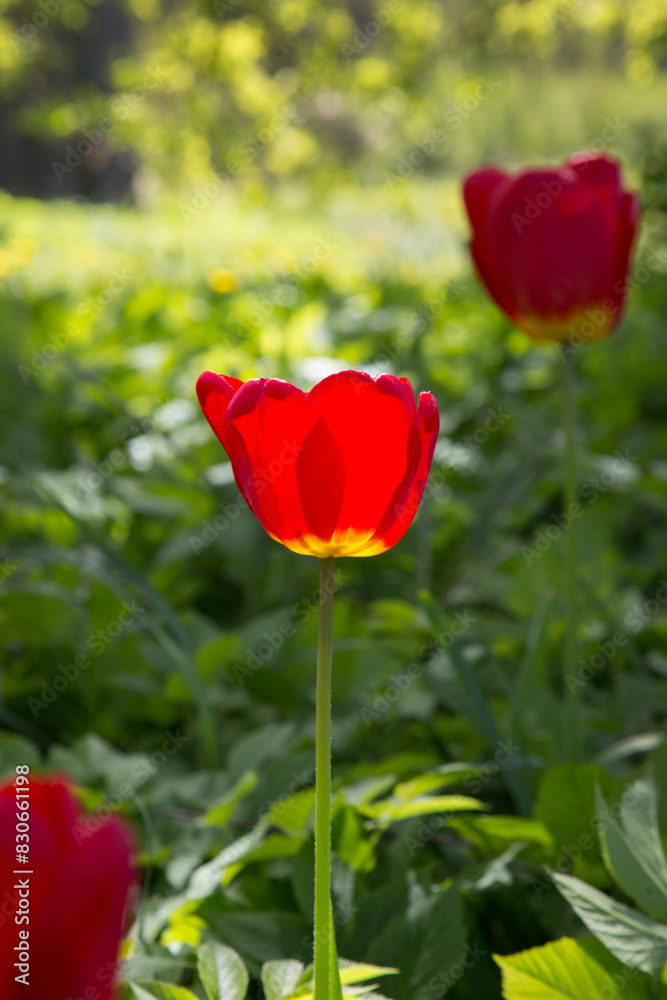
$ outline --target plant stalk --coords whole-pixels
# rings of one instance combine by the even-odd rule
[[[330,1000],[330,952],[331,820],[331,689],[334,587],[334,557],[320,559],[320,583],[316,705],[316,785],[315,808],[315,901],[314,924],[314,1000]]]
[[[567,342],[563,347],[562,396],[562,413],[564,436],[564,490],[564,513],[570,520],[565,529],[565,546],[563,570],[563,581],[566,627],[563,650],[563,681],[565,702],[563,744],[566,759],[573,763],[580,759],[580,685],[576,683],[577,677],[578,628],[577,599],[577,565],[578,555],[577,532],[577,490],[575,424],[575,360],[573,347]]]

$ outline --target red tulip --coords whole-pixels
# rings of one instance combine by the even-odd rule
[[[307,394],[281,379],[252,379],[247,382],[205,371],[197,382],[197,393],[205,415],[229,456],[241,494],[270,536],[296,552],[322,558],[332,556],[367,556],[381,553],[396,543],[409,527],[424,491],[439,427],[438,405],[430,393],[421,393],[417,407],[409,381],[385,373],[374,378],[363,372],[347,371],[326,377]]]
[[[470,174],[464,182],[463,197],[472,228],[471,252],[480,277],[494,300],[518,326],[536,340],[582,342],[603,339],[619,324],[628,289],[628,267],[639,216],[639,197],[623,188],[618,164],[608,157],[591,154],[577,154],[558,169],[527,170],[512,176],[491,166]]]
[[[127,898],[133,877],[131,840],[124,824],[116,819],[85,819],[65,782],[58,778],[30,777],[28,785],[15,786],[13,778],[0,787],[0,862],[2,869],[0,892],[0,1000],[76,1000],[81,997],[108,1000],[111,996]],[[29,789],[28,808],[22,808],[26,798],[16,796],[16,788]],[[17,845],[29,845],[28,863],[18,861],[26,853],[17,851]],[[27,812],[28,840],[18,834],[26,828],[19,818]]]

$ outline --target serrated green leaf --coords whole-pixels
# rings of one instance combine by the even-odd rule
[[[293,994],[300,981],[304,971],[304,964],[295,959],[267,961],[262,965],[261,978],[266,1000],[281,1000]]]
[[[210,1000],[244,1000],[248,986],[249,978],[248,973],[244,964],[237,952],[225,945],[215,942],[207,942],[198,949],[198,970],[203,985]]]
[[[595,827],[596,808],[595,789],[600,786],[609,800],[620,790],[620,785],[608,776],[601,768],[590,765],[565,765],[552,768],[544,775],[540,783],[535,810],[535,815],[551,834],[559,853],[566,853],[580,841],[585,845],[583,849],[591,852],[599,859]]]
[[[551,876],[558,889],[590,931],[624,964],[651,973],[661,970],[667,962],[667,927],[620,903],[575,877],[553,872]]]
[[[376,803],[358,807],[360,812],[364,815],[374,819],[382,826],[388,826],[395,822],[405,819],[427,814],[476,811],[486,809],[485,804],[471,797],[460,795],[450,795],[446,796],[424,796],[407,800],[395,799],[389,799]]]
[[[198,903],[188,903],[176,910],[170,915],[168,925],[160,936],[160,943],[167,948],[174,946],[178,949],[184,944],[191,949],[196,949],[201,942],[203,932],[206,926],[204,921],[195,913]]]
[[[262,821],[248,833],[225,848],[214,858],[194,871],[184,895],[187,901],[191,901],[204,899],[219,888],[226,869],[236,864],[253,851],[263,842],[266,832],[266,823]]]
[[[553,856],[554,848],[553,841],[548,831],[540,821],[516,816],[491,815],[471,815],[459,817],[452,817],[447,824],[461,836],[472,843],[484,857],[493,859],[517,842],[526,843],[524,858],[532,856],[535,860],[543,862]]]
[[[598,816],[600,821],[599,832],[605,863],[612,875],[627,895],[648,915],[662,922],[667,921],[667,867],[658,829],[656,792],[653,782],[642,780],[628,786],[621,800],[621,825],[615,820],[601,791],[596,789]]]
[[[338,800],[335,807],[332,828],[332,845],[336,854],[356,871],[365,872],[372,870],[375,864],[375,848],[381,835],[379,830],[369,834],[364,828],[362,819],[358,811],[349,805],[343,804]]]
[[[242,859],[238,864],[243,866],[247,864],[279,858],[292,857],[300,851],[303,843],[301,839],[279,833],[268,835],[260,846]]]
[[[226,942],[240,954],[253,977],[259,977],[262,963],[288,955],[299,954],[303,947],[302,942],[308,931],[308,923],[295,913],[275,910],[251,911],[230,911],[216,900],[212,900],[202,906],[201,913],[218,938]]]
[[[388,999],[374,992],[367,992],[374,988],[370,986],[348,986],[343,989],[340,1000],[386,1000]],[[303,992],[300,991],[285,998],[285,1000],[314,1000],[314,994],[311,989]],[[332,993],[330,1000],[335,1000],[334,996]]]
[[[150,956],[134,951],[131,955],[120,964],[117,979],[118,983],[128,983],[131,981],[142,982],[145,978],[164,971],[180,972],[187,966],[183,959],[176,959],[167,955],[157,956]]]
[[[137,1000],[168,1000],[198,1000],[195,994],[186,988],[181,986],[165,982],[153,981],[139,983],[132,980],[128,985],[132,991]]]
[[[370,979],[378,978],[389,975],[394,975],[400,973],[397,968],[379,966],[366,963],[359,963],[341,959],[339,961],[339,972],[342,985],[348,985],[362,983]]]
[[[349,785],[344,785],[341,790],[341,794],[347,804],[354,806],[360,806],[371,802],[390,788],[395,784],[396,778],[395,774],[387,774],[377,777],[365,777]]]
[[[233,815],[237,807],[247,795],[255,789],[258,783],[258,774],[254,771],[248,769],[238,780],[219,800],[212,805],[200,821],[203,826],[225,826]]]
[[[410,799],[463,782],[465,779],[479,774],[481,769],[471,764],[461,764],[457,763],[440,768],[434,772],[428,772],[396,785],[393,791],[394,797],[401,799]]]
[[[216,857],[195,869],[191,876],[188,886],[183,892],[168,898],[159,904],[144,923],[149,927],[151,940],[176,911],[193,902],[204,900],[215,892],[221,885],[226,875],[233,876],[238,870],[238,863],[250,855],[265,840],[267,827],[265,821],[260,821],[252,830],[223,849]]]
[[[348,986],[364,983],[369,979],[380,978],[384,976],[399,974],[399,969],[363,963],[359,963],[343,959],[338,959],[338,967],[341,985]],[[312,988],[313,965],[310,965],[304,970],[299,983],[301,990],[295,991],[294,996],[299,996],[305,991]],[[366,986],[365,990],[373,987]]]
[[[563,938],[557,941],[509,956],[493,956],[502,971],[502,987],[505,1000],[589,1000],[593,997],[604,997],[609,1000],[642,1000],[643,993],[634,980],[635,972],[629,973],[618,960],[608,953],[602,944],[594,939],[579,941]]]
[[[509,866],[526,846],[525,842],[518,841],[512,844],[499,856],[483,866],[481,874],[474,878],[466,879],[463,884],[467,890],[484,891],[496,885],[512,885],[514,880]]]
[[[390,914],[366,951],[368,962],[388,968],[395,964],[400,970],[391,985],[398,996],[419,997],[421,993],[433,992],[432,980],[444,991],[444,977],[448,969],[461,960],[466,939],[461,900],[458,889],[452,887],[444,891],[420,899],[408,906],[407,910]]]
[[[266,817],[268,824],[272,826],[276,826],[296,836],[301,836],[305,835],[309,821],[314,811],[315,791],[314,787],[301,790],[284,799],[280,799],[272,805]]]

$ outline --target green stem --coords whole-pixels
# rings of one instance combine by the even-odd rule
[[[314,1000],[329,1000],[330,984],[330,931],[331,835],[331,691],[334,579],[334,557],[320,559],[320,584],[316,706],[316,787],[315,810],[315,902],[314,925]]]
[[[578,643],[577,588],[577,488],[575,442],[575,371],[574,348],[566,343],[563,347],[563,376],[562,411],[565,442],[564,453],[564,512],[571,522],[565,529],[565,547],[563,573],[566,625],[563,654],[563,679],[565,704],[563,741],[565,754],[568,760],[575,763],[580,757],[580,714],[579,695],[580,685],[576,684]]]

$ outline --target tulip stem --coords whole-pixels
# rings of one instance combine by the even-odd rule
[[[563,581],[565,605],[565,629],[563,656],[564,675],[563,680],[565,705],[563,739],[565,755],[571,763],[580,759],[580,724],[579,685],[575,683],[577,675],[578,624],[577,605],[577,516],[578,512],[577,493],[575,427],[575,367],[574,348],[567,342],[563,347],[562,407],[564,438],[564,513],[566,518]]]
[[[334,581],[334,557],[320,559],[320,582],[316,704],[316,784],[315,807],[315,902],[314,925],[314,1000],[329,1000],[331,972],[330,965],[330,951],[331,817],[331,693]]]

